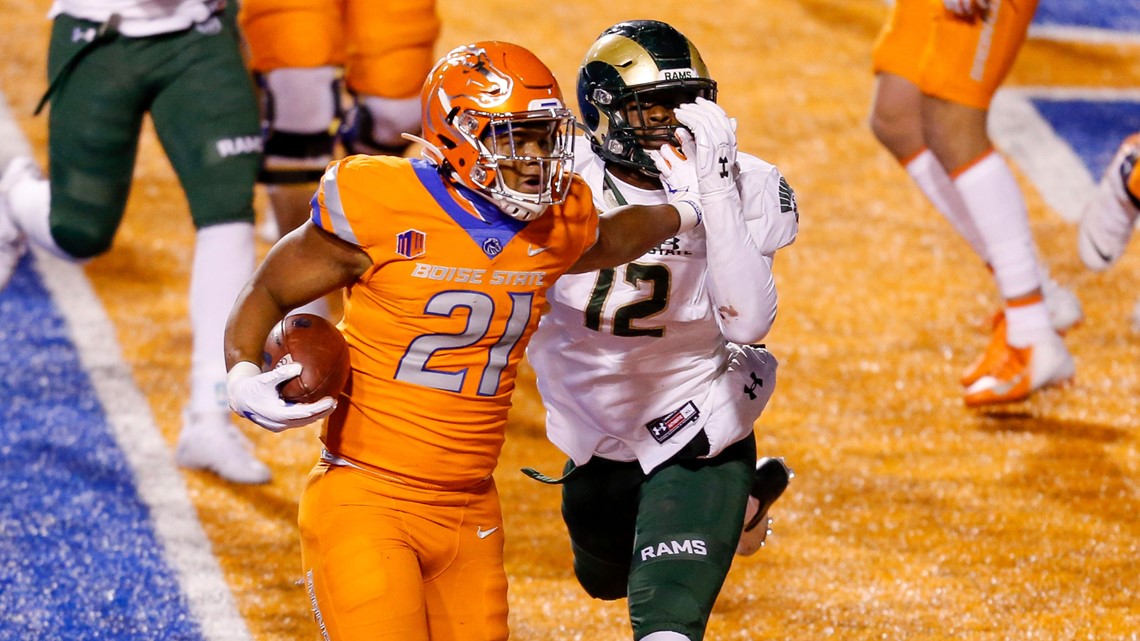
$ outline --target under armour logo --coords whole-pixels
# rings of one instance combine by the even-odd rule
[[[97,33],[96,29],[92,27],[84,29],[85,28],[75,27],[72,34],[72,43],[76,42],[85,41],[89,43],[95,40]]]
[[[755,373],[750,372],[750,376],[753,381],[751,385],[745,386],[743,387],[743,391],[749,396],[750,400],[756,400],[757,397],[755,391],[757,387],[763,387],[763,380],[756,376]]]
[[[717,162],[721,165],[721,169],[718,175],[722,178],[728,178],[730,174],[728,168],[728,160],[726,156],[721,156]]]

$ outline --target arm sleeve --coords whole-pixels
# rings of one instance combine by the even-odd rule
[[[739,190],[729,192],[722,198],[702,202],[706,210],[704,223],[706,236],[707,280],[718,322],[725,337],[735,343],[747,344],[761,341],[771,329],[777,313],[777,295],[772,271],[773,255],[776,249],[793,241],[796,235],[798,216],[795,210],[794,196],[779,172],[773,169],[748,178],[754,184],[759,183],[760,189],[748,197],[749,208],[758,211],[746,221],[745,206]]]

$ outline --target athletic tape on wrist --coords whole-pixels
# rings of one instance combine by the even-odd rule
[[[671,203],[678,212],[680,219],[680,225],[677,233],[682,233],[690,230],[703,223],[703,210],[698,202],[690,200],[678,200]]]

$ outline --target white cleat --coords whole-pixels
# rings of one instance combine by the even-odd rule
[[[230,420],[228,412],[195,413],[187,411],[183,416],[183,424],[178,441],[175,456],[177,463],[183,468],[208,470],[233,483],[248,484],[265,484],[271,480],[271,472],[268,467],[254,456],[252,444]]]
[[[1062,335],[1083,321],[1084,317],[1082,306],[1080,300],[1072,290],[1061,285],[1051,278],[1046,278],[1041,287],[1044,300],[1053,328]]]
[[[0,291],[6,287],[21,258],[26,251],[25,237],[15,222],[9,195],[15,185],[26,179],[39,179],[40,173],[34,161],[27,157],[18,157],[11,160],[0,177]]]
[[[1140,212],[1136,204],[1125,191],[1125,184],[1134,168],[1140,149],[1134,145],[1140,142],[1135,136],[1127,140],[1105,172],[1098,185],[1094,196],[1086,206],[1080,220],[1078,234],[1078,252],[1085,265],[1093,271],[1103,271],[1115,263],[1124,252]]]

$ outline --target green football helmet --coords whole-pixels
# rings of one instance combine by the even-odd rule
[[[645,115],[651,106],[660,105],[670,107],[694,101],[697,96],[716,101],[716,85],[696,48],[685,36],[668,24],[652,20],[635,20],[617,23],[604,31],[589,49],[579,70],[577,90],[581,123],[588,132],[592,150],[608,161],[631,167],[653,177],[660,173],[645,150],[658,148],[666,142],[674,141],[674,133],[679,125],[655,123]]]

